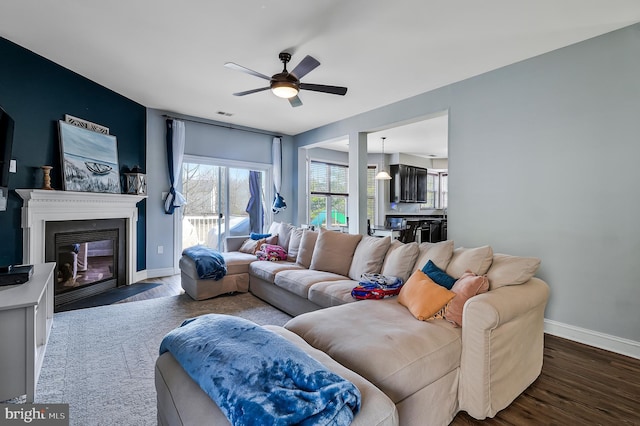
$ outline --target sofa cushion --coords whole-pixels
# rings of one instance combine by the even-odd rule
[[[230,275],[244,273],[249,273],[249,264],[256,261],[256,256],[252,254],[243,253],[239,252],[223,252],[222,255],[225,261],[227,268],[227,275]]]
[[[341,279],[343,280],[317,282],[309,288],[308,299],[312,302],[322,307],[327,307],[334,306],[357,301],[351,295],[352,289],[358,285],[358,281]]]
[[[386,255],[381,272],[384,276],[393,276],[401,278],[405,283],[413,272],[414,265],[419,251],[418,244],[414,242],[406,244],[404,244],[396,240],[394,240],[391,244]]]
[[[294,269],[303,269],[300,265],[286,261],[280,261],[274,262],[261,260],[253,262],[249,266],[250,274],[255,276],[263,280],[273,283],[277,273],[285,270]]]
[[[275,285],[285,289],[294,294],[306,299],[308,295],[309,288],[314,284],[318,282],[344,279],[344,277],[340,275],[328,272],[302,269],[303,270],[284,270],[276,274],[274,281]]]
[[[295,227],[291,224],[286,223],[274,222],[271,226],[277,231],[272,232],[270,227],[270,232],[275,235],[276,233],[278,236],[278,240],[277,244],[279,245],[287,251],[289,245],[291,234]]]
[[[517,285],[522,284],[530,280],[535,274],[541,262],[540,258],[530,257],[521,257],[502,254],[494,254],[492,264],[487,272],[487,276],[489,280],[489,285],[491,290],[507,285]]]
[[[238,251],[248,254],[255,254],[260,249],[263,244],[278,244],[278,235],[271,235],[258,239],[250,238],[245,240],[242,244]]]
[[[335,231],[331,231],[321,228],[318,237],[309,268],[316,270],[330,272],[344,276],[348,275],[356,247],[362,238],[361,234],[348,234]]]
[[[436,320],[428,322],[416,321],[409,311],[397,302],[397,297],[383,300],[365,300],[332,307],[300,315],[290,320],[285,327],[302,337],[312,346],[320,350],[349,369],[365,377],[386,394],[396,404],[459,367],[461,354],[461,330],[444,320]]]
[[[456,279],[450,276],[445,272],[437,266],[430,260],[426,264],[422,269],[422,273],[423,272],[436,283],[450,290],[456,282]]]
[[[284,224],[284,222],[281,227],[281,231],[280,236],[284,235],[283,236],[278,238],[283,238],[283,240],[278,243],[286,250],[288,250],[292,233],[296,228],[297,227],[289,223]]]
[[[167,351],[157,359],[155,373],[158,413],[158,424],[167,425],[231,425],[220,409],[211,399],[188,375],[171,354]],[[361,409],[352,421],[351,426],[395,426],[399,425],[398,414],[395,404],[386,395],[367,380],[341,365],[327,355],[318,350],[313,348],[297,335],[280,327],[267,325],[263,327],[274,332],[291,342],[332,371],[355,385],[361,393]]]
[[[305,268],[309,268],[312,258],[313,253],[315,249],[315,245],[317,241],[318,236],[318,232],[305,229],[302,236],[297,257],[296,262]]]
[[[296,262],[300,246],[301,238],[302,240],[303,230],[300,228],[296,228],[292,230],[292,231],[290,236],[288,250],[287,249],[288,255],[288,260],[292,262]]]
[[[441,241],[443,242],[433,243],[426,242],[419,245],[419,253],[415,265],[415,269],[420,269],[424,267],[429,260],[430,260],[441,269],[445,270],[452,257],[454,248],[454,240]]]
[[[364,236],[358,244],[355,250],[352,262],[350,267],[348,276],[353,280],[359,280],[363,273],[379,273],[381,269],[386,253],[391,243],[390,237],[381,238],[369,236]]]
[[[246,254],[255,254],[259,249],[261,245],[266,243],[266,238],[255,240],[254,240],[250,238],[245,240],[242,244],[242,246],[237,250],[239,251]]]
[[[474,273],[477,275],[484,275],[490,267],[493,260],[493,249],[489,246],[481,246],[483,247],[471,248],[458,248],[454,250],[452,258],[445,271],[449,275],[455,278],[461,277],[465,272],[469,271]]]
[[[455,297],[451,301],[447,307],[445,314],[445,319],[450,322],[461,328],[462,324],[463,309],[467,300],[474,296],[489,291],[489,282],[486,276],[478,276],[470,272],[467,272],[456,281],[451,291],[455,293]]]
[[[439,285],[432,280],[420,270],[416,270],[402,288],[398,296],[398,302],[409,310],[416,319],[423,321],[433,319],[433,316],[444,308],[450,300],[454,298],[455,293]]]

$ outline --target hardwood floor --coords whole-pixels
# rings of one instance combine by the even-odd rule
[[[159,283],[163,285],[145,291],[141,293],[122,300],[117,303],[123,303],[162,297],[178,295],[184,293],[180,283],[180,274],[177,275],[148,279],[140,281],[139,283]],[[136,285],[137,283],[131,284]]]
[[[631,425],[640,425],[640,360],[599,349],[561,338],[545,334],[545,343],[543,367],[540,377],[508,407],[497,414],[494,418],[479,421],[462,412],[457,415],[451,425]]]
[[[481,421],[474,419],[464,412],[460,412],[454,419],[450,426],[475,425],[560,425],[640,425],[640,360],[621,355],[550,335],[545,335],[544,361],[541,376],[508,407],[500,412],[493,418]],[[176,295],[182,292],[179,275],[169,277],[149,279],[142,282],[159,282],[163,285],[127,299],[125,301],[143,300],[150,298]]]

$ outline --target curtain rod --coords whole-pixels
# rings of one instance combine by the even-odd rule
[[[282,135],[278,135],[270,133],[257,130],[251,130],[233,127],[234,126],[228,125],[216,124],[201,120],[189,119],[178,117],[170,116],[172,115],[163,114],[163,117],[173,119],[192,122],[202,124],[214,126],[232,130],[236,130],[241,131],[253,133],[282,138]]]

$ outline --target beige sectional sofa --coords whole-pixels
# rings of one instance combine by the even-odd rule
[[[547,284],[534,276],[540,260],[494,253],[490,246],[454,249],[453,242],[404,244],[384,238],[342,234],[332,231],[303,231],[285,224],[277,224],[273,231],[284,237],[280,240],[289,253],[288,261],[270,262],[246,258],[237,269],[238,274],[248,274],[250,292],[295,317],[283,327],[302,338],[309,345],[375,386],[395,405],[398,416],[387,416],[388,412],[368,412],[364,415],[404,425],[447,425],[461,409],[478,419],[491,417],[507,406],[537,378],[541,371],[543,354],[543,318],[549,290]],[[350,295],[362,272],[376,272],[408,279],[415,270],[423,267],[429,260],[452,277],[458,278],[467,271],[487,276],[490,290],[471,298],[464,304],[461,328],[441,318],[421,322],[395,297],[379,300],[355,301]],[[160,385],[159,398],[167,399],[183,386]],[[162,409],[164,417],[179,409],[180,402]],[[228,249],[239,248],[243,241],[228,240]],[[225,255],[238,259],[243,257],[238,253]],[[164,375],[160,365],[157,375]],[[167,418],[166,424],[176,424]]]

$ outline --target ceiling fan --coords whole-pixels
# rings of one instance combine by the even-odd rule
[[[299,90],[307,90],[339,95],[345,95],[347,91],[346,87],[324,85],[304,83],[300,82],[301,78],[320,65],[320,62],[308,55],[294,68],[291,72],[287,71],[287,64],[291,58],[291,54],[287,52],[281,52],[278,57],[284,65],[283,71],[270,77],[229,61],[223,65],[231,69],[247,73],[269,81],[270,86],[236,93],[232,94],[238,97],[271,89],[274,94],[279,97],[288,99],[292,107],[302,106],[302,102],[298,96]]]

